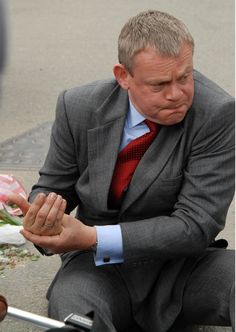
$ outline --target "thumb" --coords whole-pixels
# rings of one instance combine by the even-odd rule
[[[12,193],[7,195],[8,199],[8,202],[16,204],[21,210],[24,216],[26,214],[30,207],[30,203],[24,198],[20,195],[15,193]]]

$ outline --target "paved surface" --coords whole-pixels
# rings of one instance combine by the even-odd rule
[[[50,140],[50,136],[52,124],[52,122],[46,122],[16,137],[13,137],[1,143],[0,144],[0,169],[8,169],[33,170],[38,170],[44,161],[47,153]]]
[[[117,61],[117,38],[121,27],[127,19],[142,10],[152,8],[167,11],[184,20],[195,38],[196,45],[195,58],[195,67],[217,82],[230,93],[234,94],[234,0],[210,0],[199,1],[193,0],[98,0],[83,1],[71,0],[8,0],[9,44],[9,58],[2,86],[0,117],[1,128],[0,133],[0,173],[12,173],[22,181],[28,191],[37,178],[37,172],[43,159],[37,160],[34,153],[39,156],[45,153],[44,146],[48,133],[43,137],[37,137],[40,128],[53,120],[56,101],[59,92],[64,89],[90,81],[111,76],[113,64]],[[56,256],[48,258],[42,257],[36,262],[27,262],[5,272],[5,278],[0,278],[0,290],[8,299],[9,305],[35,313],[45,315],[47,304],[45,298],[46,290],[59,265],[59,260]],[[24,323],[7,318],[0,326],[0,331],[6,332],[41,331]],[[220,235],[229,241],[230,247],[234,249],[234,205],[232,204],[227,217],[227,227]],[[21,156],[9,153],[20,148],[22,141],[26,151],[32,158],[22,160]],[[213,331],[230,331],[230,329],[218,328]],[[8,155],[10,162],[2,158],[3,154]],[[32,245],[26,244],[33,251]],[[42,138],[44,143],[38,144]]]

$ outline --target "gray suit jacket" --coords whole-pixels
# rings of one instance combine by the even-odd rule
[[[159,294],[156,298],[162,298],[164,302],[174,306],[173,296],[170,292],[172,283],[176,283],[176,277],[180,269],[186,269],[185,277],[179,281],[179,297],[181,297],[184,281],[192,267],[195,257],[201,255],[224,227],[227,210],[232,199],[234,188],[234,99],[219,87],[199,73],[194,72],[195,92],[193,103],[183,122],[172,126],[162,126],[156,138],[143,157],[134,174],[120,210],[108,210],[108,193],[121,139],[128,108],[128,99],[127,92],[120,88],[115,80],[99,81],[63,92],[58,99],[55,122],[53,126],[50,147],[45,163],[40,172],[40,179],[31,194],[31,199],[40,191],[48,192],[53,191],[61,194],[68,201],[68,213],[78,205],[77,215],[80,220],[89,225],[121,224],[124,253],[124,266],[146,266],[155,262],[155,276],[146,273],[146,283],[142,285],[140,300],[145,298],[145,286],[149,280],[157,278],[161,269],[166,271],[153,293]],[[132,270],[123,274],[130,280],[130,295],[135,288],[133,284],[141,277],[138,273],[134,278],[127,277]],[[152,308],[155,315],[163,304],[153,301]],[[165,325],[159,318],[158,328]],[[168,296],[172,297],[171,301],[165,300]],[[171,311],[178,311],[177,307]]]
[[[67,199],[69,211],[79,205],[77,216],[88,225],[121,224],[124,246],[125,261],[164,257],[168,259],[197,255],[203,251],[223,228],[228,207],[233,197],[234,183],[234,99],[212,82],[195,71],[195,94],[193,103],[184,121],[177,125],[162,127],[157,137],[138,165],[120,210],[109,210],[107,204],[109,189],[128,108],[128,99],[126,91],[122,90],[115,80],[100,81],[64,92],[59,96],[55,122],[53,126],[50,148],[44,165],[40,172],[40,178],[38,184],[34,186],[32,196],[41,191],[47,192],[54,191],[60,193]]]

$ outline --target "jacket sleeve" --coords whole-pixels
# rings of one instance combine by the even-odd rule
[[[78,167],[76,160],[75,149],[73,138],[67,115],[67,113],[64,96],[66,92],[62,92],[58,98],[56,109],[56,117],[52,129],[49,150],[44,164],[39,173],[40,177],[38,183],[34,185],[30,194],[29,200],[32,201],[38,192],[43,192],[47,194],[50,192],[55,192],[62,195],[67,201],[67,213],[71,212],[78,204],[78,198],[75,191],[74,186],[79,176]]]

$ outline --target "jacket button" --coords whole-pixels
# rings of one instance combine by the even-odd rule
[[[104,263],[109,263],[110,261],[110,257],[106,256],[108,257],[104,257],[103,260]]]

